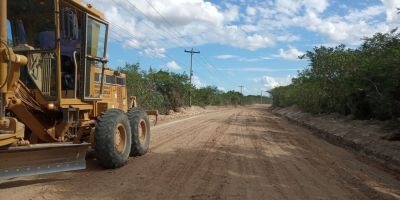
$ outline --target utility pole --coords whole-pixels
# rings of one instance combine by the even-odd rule
[[[261,94],[260,99],[261,104],[263,104],[263,92],[267,92],[269,91],[265,91],[261,90]]]
[[[240,87],[241,91],[240,89],[242,96],[243,94],[243,90],[244,86],[243,85],[241,85],[237,87]]]
[[[244,86],[243,85],[241,85],[237,87],[240,87],[240,89],[242,96],[240,99],[240,103],[243,104],[243,90]]]
[[[186,53],[190,53],[191,57],[190,66],[190,81],[189,96],[189,105],[191,108],[192,104],[192,98],[191,94],[192,80],[193,72],[192,68],[193,62],[193,54],[200,54],[200,51],[194,51],[193,47],[191,50],[187,50],[183,51]]]

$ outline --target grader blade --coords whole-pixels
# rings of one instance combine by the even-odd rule
[[[0,179],[6,179],[23,176],[28,176],[49,173],[76,170],[85,169],[86,165],[85,156],[89,146],[89,144],[39,144],[37,145],[32,145],[28,147],[11,147],[4,150],[0,150]]]

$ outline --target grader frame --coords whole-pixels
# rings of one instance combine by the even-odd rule
[[[106,64],[108,25],[103,15],[89,4],[85,4],[78,0],[0,0],[0,103],[0,178],[4,178],[79,169],[85,168],[85,155],[89,145],[93,148],[102,165],[107,168],[115,168],[124,165],[130,155],[144,155],[149,147],[150,133],[148,115],[158,115],[157,111],[144,111],[136,107],[135,100],[128,105],[125,74],[109,69]]]

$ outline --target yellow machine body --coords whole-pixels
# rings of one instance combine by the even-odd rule
[[[118,72],[107,67],[107,53],[108,24],[103,15],[89,4],[85,4],[79,0],[1,0],[0,7],[0,33],[1,38],[0,51],[0,88],[1,97],[0,122],[0,162],[7,166],[0,165],[0,177],[3,169],[8,172],[9,166],[13,166],[18,171],[24,170],[19,168],[23,161],[19,158],[16,150],[9,150],[14,147],[21,149],[26,158],[29,148],[37,144],[33,151],[41,158],[45,155],[52,155],[55,161],[62,154],[59,149],[54,147],[54,144],[64,144],[70,146],[62,148],[69,151],[76,146],[79,151],[72,151],[82,155],[89,144],[93,142],[93,128],[99,115],[108,109],[117,108],[126,112],[134,103],[128,103],[125,74]],[[72,159],[66,167],[61,167],[59,171],[68,170],[71,163],[75,163],[71,169],[78,169],[83,168],[82,160],[77,161],[72,158],[85,159],[73,154],[68,154]],[[15,171],[11,174],[7,173],[3,177],[15,176]],[[12,157],[6,151],[12,151]],[[35,173],[43,173],[40,169]],[[55,149],[56,153],[48,152]],[[43,144],[51,144],[50,147]],[[36,164],[41,170],[40,164]]]

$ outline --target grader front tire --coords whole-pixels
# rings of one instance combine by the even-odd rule
[[[110,109],[105,112],[97,119],[94,138],[95,142],[95,150],[97,158],[99,159],[102,166],[106,168],[112,169],[121,167],[126,164],[129,158],[131,147],[131,143],[132,137],[130,124],[127,116],[122,110],[116,109]]]

